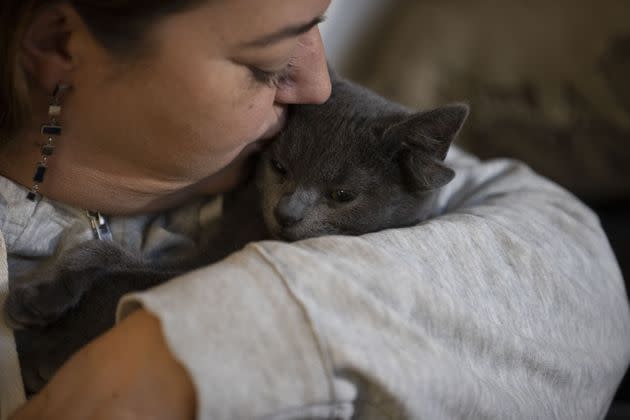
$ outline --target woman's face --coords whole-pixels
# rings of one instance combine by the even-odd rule
[[[68,49],[73,55],[72,91],[64,105],[65,132],[58,145],[67,159],[85,162],[110,177],[120,175],[121,182],[134,177],[148,180],[145,184],[133,188],[150,188],[166,193],[206,183],[205,190],[219,191],[233,185],[243,160],[280,129],[284,121],[286,105],[296,103],[322,103],[330,96],[330,87],[325,56],[317,24],[331,0],[217,0],[190,11],[168,17],[156,26],[150,37],[156,47],[146,57],[129,60],[117,58],[106,51],[86,32],[70,38]]]

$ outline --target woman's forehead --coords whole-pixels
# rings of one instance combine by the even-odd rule
[[[298,33],[307,26],[316,24],[323,15],[332,0],[221,0],[219,1],[209,1],[206,7],[199,8],[189,13],[190,20],[189,24],[196,25],[198,29],[207,30],[215,35],[215,39],[231,44],[235,46],[264,44],[264,41],[281,41],[283,34],[289,37],[294,33]]]

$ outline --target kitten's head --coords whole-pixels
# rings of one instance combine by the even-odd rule
[[[454,171],[442,164],[450,145],[462,126],[468,114],[467,105],[453,105],[413,115],[398,108],[393,112],[383,100],[353,85],[344,84],[336,83],[330,100],[325,105],[293,107],[286,128],[263,154],[258,169],[257,184],[262,196],[262,209],[266,224],[272,236],[286,240],[293,240],[332,234],[356,235],[389,228],[413,225],[428,217],[430,202],[436,190],[452,180]]]

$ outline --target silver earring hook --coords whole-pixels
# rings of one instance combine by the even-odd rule
[[[72,85],[60,83],[56,85],[52,95],[53,99],[53,102],[58,105],[61,101],[66,92],[68,92],[71,88],[72,90]]]

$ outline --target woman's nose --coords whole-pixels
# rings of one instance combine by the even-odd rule
[[[291,76],[291,81],[278,88],[276,95],[276,102],[282,104],[320,104],[325,102],[330,97],[331,91],[331,83],[328,71],[326,56],[320,32],[318,28],[314,28],[310,31],[301,37],[299,46],[296,51]]]

